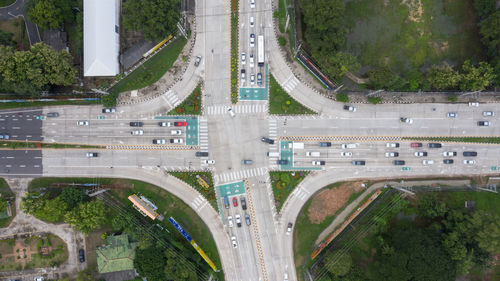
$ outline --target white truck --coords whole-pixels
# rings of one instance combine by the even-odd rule
[[[342,149],[353,149],[357,147],[357,144],[353,143],[349,143],[347,144],[342,144]]]
[[[289,144],[289,148],[298,149],[304,149],[304,143],[298,143],[294,142]]]
[[[314,151],[313,152],[309,151],[307,153],[306,151],[306,156],[311,157],[320,157],[320,152]]]

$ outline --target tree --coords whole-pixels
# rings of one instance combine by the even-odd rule
[[[79,203],[84,202],[86,202],[89,198],[85,192],[85,190],[81,188],[71,187],[66,187],[68,188],[64,188],[59,196],[66,204],[69,210],[71,210],[76,207]]]
[[[92,269],[88,268],[87,268],[82,271],[78,272],[77,277],[75,281],[92,281],[97,280],[94,278],[94,274]]]
[[[489,214],[483,211],[477,211],[467,218],[467,219],[471,226],[472,230],[471,231],[476,235],[473,235],[474,240],[478,243],[478,247],[492,254],[499,253],[500,251],[500,217],[495,214]]]
[[[136,249],[134,261],[134,267],[141,276],[145,277],[149,280],[166,280],[164,271],[166,260],[163,250],[155,246],[152,246],[145,249]]]
[[[460,76],[458,72],[454,70],[451,66],[446,63],[442,65],[433,65],[427,72],[426,77],[429,82],[432,89],[441,90],[448,90],[455,89],[460,81]]]
[[[14,34],[10,32],[7,32],[0,30],[0,45],[11,46],[15,46],[16,43],[15,42],[12,38],[13,38]]]
[[[34,215],[38,218],[45,221],[52,222],[62,222],[65,215],[67,211],[67,204],[58,197],[50,200],[45,200],[42,207],[35,211]]]
[[[322,70],[323,69],[328,76],[335,80],[340,80],[348,72],[355,72],[359,70],[360,66],[356,58],[352,55],[348,53],[340,52],[336,52],[333,54],[324,54],[320,56],[319,64],[323,66]]]
[[[395,73],[391,71],[388,67],[380,67],[369,71],[368,74],[369,81],[368,85],[374,89],[380,89],[393,90],[401,88],[405,83],[405,81]]]
[[[189,269],[184,266],[180,266],[178,259],[174,254],[174,252],[170,251],[165,251],[166,265],[164,269],[165,275],[168,280],[194,281],[198,280],[196,273]]]
[[[352,265],[352,259],[349,253],[345,251],[340,250],[338,251],[329,251],[325,256],[323,262],[325,267],[329,272],[335,276],[342,276],[346,275],[349,271]]]
[[[4,212],[7,211],[7,207],[8,207],[7,201],[2,198],[0,198],[0,212]]]
[[[474,0],[473,5],[475,9],[477,14],[481,19],[485,19],[491,14],[495,12],[496,8],[496,0]]]
[[[65,221],[76,229],[83,232],[83,233],[87,234],[91,231],[100,227],[105,223],[107,218],[106,215],[107,215],[106,208],[103,202],[98,200],[94,200],[86,203],[81,203],[75,208],[66,214]]]
[[[482,37],[482,42],[490,49],[490,53],[494,54],[494,55],[498,56],[500,49],[500,10],[499,10],[492,14],[486,19],[480,23],[480,33]]]
[[[168,1],[160,0],[129,0],[123,3],[123,24],[126,29],[134,30],[143,32],[146,39],[151,41],[158,40],[156,41],[162,40],[175,33],[177,28],[177,23],[180,17],[180,0],[172,0]]]
[[[54,29],[58,28],[62,25],[65,20],[71,20],[73,16],[71,8],[71,1],[67,0],[30,0],[33,2],[28,7],[28,15],[31,21],[37,24],[40,28],[45,29]]]
[[[438,193],[434,193],[430,192],[432,193],[427,193],[423,195],[423,197],[419,199],[418,204],[419,208],[418,209],[421,216],[429,218],[441,217],[444,216],[447,211],[446,204],[442,201],[438,199]]]
[[[463,71],[461,75],[460,88],[462,90],[471,90],[475,91],[478,90],[482,90],[491,85],[495,78],[495,74],[493,73],[493,69],[489,64],[485,62],[481,62],[478,66],[473,66],[467,59],[462,66]]]

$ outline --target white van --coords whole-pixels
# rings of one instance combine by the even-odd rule
[[[349,143],[351,144],[342,144],[342,149],[353,149],[357,147],[357,144],[353,143]]]
[[[270,157],[280,157],[280,153],[278,152],[267,152],[267,156]]]

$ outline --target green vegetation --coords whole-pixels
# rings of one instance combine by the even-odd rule
[[[177,266],[177,257],[171,253],[173,252],[163,250],[159,247],[151,246],[145,249],[137,249],[134,261],[134,266],[140,275],[147,278],[149,280],[198,280],[197,275],[193,272],[184,267],[185,268]]]
[[[309,173],[307,172],[287,172],[269,171],[270,175],[273,192],[275,200],[275,204],[278,212],[279,213],[283,204],[286,200],[289,195],[294,189]]]
[[[201,95],[202,97],[201,88],[201,82],[186,99],[179,105],[175,108],[168,112],[168,115],[201,115]]]
[[[10,5],[14,3],[17,0],[0,0],[0,7],[5,7]]]
[[[285,1],[287,0],[279,0],[278,5],[278,11],[275,12],[275,17],[278,18],[278,26],[279,30],[281,33],[285,32],[286,16],[286,12]]]
[[[39,28],[44,29],[54,29],[58,28],[62,26],[63,22],[71,20],[73,16],[72,11],[72,5],[76,4],[77,1],[59,0],[31,0],[28,5],[28,15],[30,20],[38,25]]]
[[[278,40],[280,46],[284,46],[286,45],[286,41],[285,37],[281,36],[280,37],[279,35]]]
[[[238,84],[238,80],[239,72],[238,74],[239,64],[238,65],[239,58],[238,50],[239,40],[239,30],[238,26],[239,20],[238,4],[238,0],[231,0],[231,102],[235,105],[238,101],[239,91]]]
[[[336,100],[339,102],[348,103],[349,101],[349,96],[345,93],[337,93],[336,96]]]
[[[59,101],[54,101],[44,102],[40,101],[28,102],[7,102],[9,103],[0,102],[0,109],[22,108],[27,107],[40,107],[49,106],[70,105],[86,105],[97,104],[101,102],[99,101],[77,101],[61,100]]]
[[[368,97],[368,102],[369,102],[375,105],[376,104],[380,103],[382,100],[382,98],[380,97]]]
[[[129,0],[123,3],[123,25],[126,29],[138,31],[142,32],[148,41],[160,41],[166,38],[170,35],[176,33],[177,26],[181,13],[181,0],[175,0],[165,1],[161,0]]]
[[[6,181],[2,178],[0,178],[0,214],[6,212],[8,206],[7,202],[11,203],[9,204],[14,204],[15,200],[15,195],[10,188]],[[16,211],[15,208],[11,208],[12,216],[8,217],[0,217],[0,228],[7,227],[15,216]]]
[[[473,143],[486,143],[499,144],[500,142],[500,137],[402,137],[403,140],[428,141],[454,142]]]
[[[15,33],[9,32],[5,32],[7,31],[0,30],[0,45],[2,45],[14,47],[16,46],[16,42],[13,40],[14,34]]]
[[[217,206],[215,191],[215,187],[214,186],[211,172],[169,172],[169,174],[185,182],[192,187],[201,193],[208,201],[214,208],[216,210],[218,209]],[[197,179],[202,178],[204,182],[208,183],[208,187],[203,187]]]
[[[280,86],[272,75],[270,75],[270,86],[269,109],[269,114],[284,114],[288,115],[309,114],[316,114],[315,112],[302,105],[285,92],[285,90]]]
[[[142,88],[151,85],[160,79],[171,67],[181,52],[187,41],[184,37],[179,37],[170,43],[160,51],[139,67],[120,81],[109,90],[110,94],[102,98],[103,104],[106,107],[112,107],[116,105],[116,100],[120,92],[129,91]]]
[[[28,141],[30,142],[14,141],[0,141],[0,148],[24,149],[29,148],[34,148],[61,149],[69,149],[73,148],[78,149],[84,149],[88,148],[93,149],[91,148],[100,149],[106,148],[104,146],[86,145],[63,144],[53,143],[46,143],[36,142]]]

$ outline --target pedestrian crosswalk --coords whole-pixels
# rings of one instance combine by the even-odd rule
[[[288,94],[289,93],[296,88],[295,87],[299,84],[299,80],[292,74],[283,84],[282,86],[285,90]]]
[[[200,150],[203,151],[208,151],[209,142],[208,141],[208,122],[206,118],[204,117],[200,117],[199,120],[199,128],[198,126],[199,133],[199,142]]]
[[[169,106],[173,108],[177,106],[181,102],[178,98],[177,96],[173,91],[169,90],[163,95],[162,96],[162,97]]]
[[[297,197],[303,201],[309,197],[307,196],[311,193],[310,192],[306,190],[301,186],[298,187],[293,190],[292,195]]]
[[[274,144],[269,145],[269,147],[270,151],[275,152],[279,151],[278,150],[279,141],[277,139],[277,131],[278,133],[277,124],[277,120],[273,119],[269,119],[268,123],[269,127],[269,133],[268,137],[273,140],[275,140]]]
[[[233,110],[236,114],[241,114],[262,113],[267,112],[267,103],[264,103],[260,104],[248,104],[238,105],[232,106]],[[220,106],[209,106],[207,107],[205,112],[209,115],[217,115],[228,114],[228,112],[227,112],[229,108],[228,106],[224,106],[218,105]]]
[[[191,202],[191,205],[194,210],[198,211],[204,207],[207,203],[207,201],[201,194]]]
[[[261,168],[258,168],[243,170],[217,174],[214,177],[215,182],[218,183],[228,182],[247,178],[252,177],[260,176],[266,174],[267,172],[267,168],[263,167],[259,167]]]

